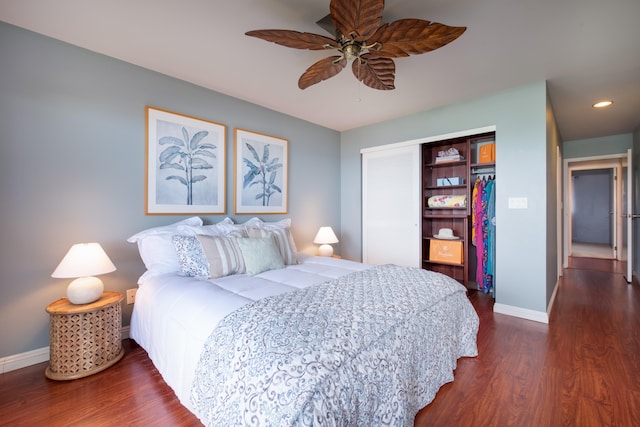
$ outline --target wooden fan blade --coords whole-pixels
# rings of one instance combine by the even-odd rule
[[[466,27],[454,27],[428,21],[417,19],[401,19],[388,24],[383,24],[367,42],[370,46],[375,43],[379,43],[380,47],[373,47],[374,55],[390,58],[421,54],[437,49],[453,41],[466,31]]]
[[[391,90],[395,89],[394,83],[395,75],[395,64],[392,59],[380,57],[370,54],[365,54],[354,60],[352,66],[352,70],[355,77],[369,87],[380,90]]]
[[[256,30],[245,32],[246,35],[258,38],[281,45],[292,48],[315,50],[324,50],[329,46],[335,48],[341,47],[336,40],[320,35],[289,30],[282,30],[275,29],[271,30]]]
[[[312,85],[328,79],[338,74],[345,67],[347,62],[346,58],[339,56],[330,56],[332,57],[325,58],[315,63],[307,69],[300,78],[298,83],[299,89],[305,89]]]
[[[337,30],[345,36],[356,41],[365,41],[374,34],[382,22],[382,14],[384,7],[384,0],[331,0],[330,7],[330,12]]]

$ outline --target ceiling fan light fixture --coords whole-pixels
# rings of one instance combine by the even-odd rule
[[[361,50],[361,46],[357,43],[352,43],[345,45],[342,52],[347,60],[352,60],[359,57],[360,55]]]
[[[602,100],[604,101],[600,101],[593,104],[592,107],[597,108],[604,108],[609,106],[613,104],[613,101],[609,100]]]

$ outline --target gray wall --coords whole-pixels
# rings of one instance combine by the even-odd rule
[[[546,226],[546,303],[547,311],[560,273],[561,262],[558,245],[562,246],[561,241],[562,231],[561,220],[559,220],[559,211],[562,205],[559,201],[562,195],[560,182],[562,174],[559,170],[562,166],[560,157],[562,150],[562,142],[552,105],[547,90],[546,103],[546,190],[547,197]]]
[[[572,171],[572,222],[572,241],[577,242],[609,245],[613,245],[613,229],[611,212],[613,212],[613,169],[594,169],[590,170]]]
[[[609,136],[579,140],[565,141],[562,143],[563,155],[564,159],[580,158],[585,157],[604,156],[614,154],[622,154],[626,153],[628,149],[633,147],[633,134],[620,134]]]
[[[547,253],[556,254],[557,228],[548,226],[548,203],[555,207],[555,187],[550,194],[547,174],[555,175],[556,147],[560,140],[548,137],[547,122],[554,119],[547,117],[547,103],[546,82],[540,82],[482,98],[344,132],[341,136],[342,165],[341,195],[342,245],[343,256],[361,260],[361,149],[492,125],[496,125],[496,208],[497,224],[496,301],[501,304],[545,312],[549,301],[548,289],[554,287],[557,268],[556,257],[548,257]],[[528,197],[528,210],[507,209],[509,197]]]
[[[0,358],[44,347],[49,345],[47,305],[64,295],[69,280],[50,278],[52,272],[72,244],[87,241],[100,241],[118,270],[102,277],[106,289],[122,291],[134,287],[143,267],[135,246],[126,242],[127,238],[139,230],[176,221],[185,216],[144,216],[145,104],[222,123],[227,125],[227,212],[233,212],[233,128],[238,127],[289,139],[289,214],[262,216],[266,221],[292,217],[294,238],[300,250],[313,251],[312,239],[320,225],[332,225],[340,237],[340,142],[338,133],[276,112],[5,24],[0,22],[0,180],[2,255],[0,261]],[[125,305],[123,325],[128,325],[132,306]],[[223,215],[203,217],[208,224],[223,219]],[[241,223],[252,216],[234,218]]]

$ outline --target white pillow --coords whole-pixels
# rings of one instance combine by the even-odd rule
[[[228,217],[216,224],[204,226],[201,218],[196,216],[166,226],[156,227],[141,231],[128,239],[127,241],[133,243],[137,243],[140,255],[147,270],[142,277],[156,276],[154,275],[169,273],[177,273],[181,271],[181,266],[174,246],[172,240],[172,235],[189,235],[194,236],[198,234],[203,234],[214,235],[222,233],[223,227],[234,222]]]
[[[171,240],[172,235],[176,234],[181,226],[202,226],[203,223],[201,218],[196,216],[171,224],[164,226],[156,227],[144,230],[130,237],[127,241],[131,243],[137,243],[139,252],[147,271],[160,274],[180,271],[180,267],[173,244]]]
[[[221,236],[226,234],[227,227],[231,226],[234,224],[231,218],[226,217],[221,221],[215,224],[209,225],[191,226],[193,225],[181,225],[177,227],[177,234],[184,235],[191,235],[193,236],[200,235]]]
[[[141,231],[126,240],[131,243],[136,243],[140,240],[153,235],[166,234],[172,234],[181,226],[202,226],[203,222],[200,217],[194,216],[195,217],[188,218],[169,225],[151,228]]]
[[[254,227],[247,227],[248,237],[254,238],[270,236],[274,239],[285,264],[286,265],[290,265],[297,264],[297,260],[295,255],[295,251],[292,249],[290,241],[290,232],[289,228],[274,228],[273,230],[269,231],[262,228]]]
[[[237,240],[243,256],[246,268],[246,273],[251,276],[267,271],[277,269],[284,268],[284,263],[282,258],[273,238],[269,236],[260,238],[238,238]]]
[[[235,232],[240,233],[245,237],[247,237],[247,233],[246,228],[252,226],[258,226],[263,221],[258,218],[254,217],[241,224],[234,224],[233,222],[229,223],[221,224],[220,228],[225,236]]]
[[[246,270],[242,253],[237,242],[237,236],[221,236],[200,235],[196,236],[202,247],[202,250],[208,263],[209,273],[209,277],[215,278],[240,273],[244,273]]]

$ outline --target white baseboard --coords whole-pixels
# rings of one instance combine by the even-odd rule
[[[0,374],[2,374],[36,364],[48,361],[49,359],[49,346],[18,354],[0,358]],[[130,327],[125,325],[121,330],[122,339],[127,339],[129,336]]]
[[[547,313],[523,308],[519,307],[502,304],[498,303],[494,303],[494,313],[498,313],[530,320],[547,324],[549,323],[549,317]]]
[[[3,374],[7,372],[44,362],[49,360],[49,346],[15,355],[8,356],[0,359],[0,374]]]

